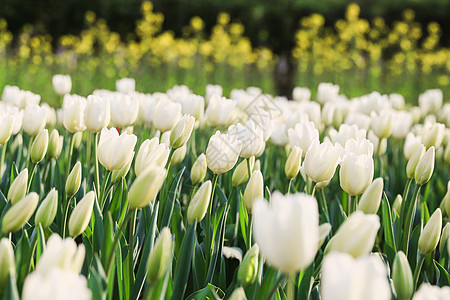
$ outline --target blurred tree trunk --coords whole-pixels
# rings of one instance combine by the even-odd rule
[[[279,57],[274,69],[274,83],[275,81],[277,95],[287,97],[288,99],[292,99],[292,92],[294,87],[295,67],[294,63],[293,63],[291,58],[286,53],[282,53]]]

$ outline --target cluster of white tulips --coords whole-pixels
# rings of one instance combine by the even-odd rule
[[[417,106],[409,105],[400,94],[381,95],[377,92],[351,99],[339,93],[339,86],[322,82],[313,100],[308,88],[294,88],[293,100],[264,94],[259,88],[235,89],[226,99],[220,86],[208,85],[204,96],[194,94],[185,86],[176,86],[164,93],[145,94],[137,92],[134,79],[124,78],[116,82],[116,91],[96,90],[86,97],[70,94],[72,87],[70,75],[54,75],[53,88],[61,100],[61,107],[53,108],[40,101],[40,96],[13,86],[4,87],[0,104],[0,173],[0,298],[9,299],[308,299],[450,299],[450,105],[440,90],[428,90],[419,97]]]

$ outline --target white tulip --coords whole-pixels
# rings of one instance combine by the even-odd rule
[[[115,86],[116,84],[116,90],[121,93],[128,94],[129,94],[135,91],[135,79],[131,78],[123,78],[116,80]]]
[[[341,124],[339,128],[339,132],[334,129],[329,130],[329,137],[334,144],[339,143],[343,148],[348,140],[354,138],[357,142],[366,138],[367,130],[358,128],[358,126],[354,125]]]
[[[409,132],[413,122],[413,117],[411,113],[404,111],[400,111],[395,113],[394,112],[392,119],[391,118],[392,126],[392,136],[397,139],[404,139]]]
[[[295,125],[295,129],[288,129],[289,142],[291,147],[298,146],[302,151],[303,158],[305,156],[314,139],[319,140],[319,131],[315,127],[314,122],[307,122],[305,123],[300,123]]]
[[[215,173],[219,174],[227,172],[233,168],[237,161],[241,150],[241,143],[237,140],[235,136],[227,134],[223,134],[218,131],[210,138],[205,154],[208,168]]]
[[[101,132],[100,139],[98,145],[98,157],[99,161],[104,167],[110,171],[118,170],[125,166],[129,161],[132,157],[134,148],[137,141],[137,137],[133,134],[122,133],[120,136],[115,128],[108,129],[104,127]]]
[[[170,131],[176,124],[181,117],[181,110],[182,108],[180,104],[164,99],[160,99],[157,103],[154,111],[153,120],[153,124],[156,128],[162,132]]]
[[[392,114],[388,111],[384,111],[379,114],[372,112],[371,117],[371,127],[374,133],[381,139],[390,137],[392,133]]]
[[[105,127],[107,127],[110,121],[110,103],[108,98],[92,95],[87,96],[87,101],[84,115],[84,119],[87,129],[95,133],[101,131]]]
[[[111,120],[114,125],[123,128],[134,124],[138,116],[139,110],[139,100],[135,97],[131,97],[128,95],[120,93],[113,93],[110,99],[110,104]]]
[[[233,117],[234,113],[237,103],[233,100],[228,100],[224,97],[219,97],[215,95],[210,98],[209,103],[205,112],[205,117],[209,124],[213,126],[219,126],[228,125]]]
[[[65,94],[62,107],[63,113],[63,124],[66,129],[72,133],[79,132],[85,130],[86,128],[84,121],[84,114],[86,106],[86,98],[76,95]]]
[[[369,140],[364,138],[360,140],[356,140],[352,138],[346,141],[345,146],[345,152],[350,152],[358,155],[365,154],[371,157],[373,156],[374,148],[374,144]]]
[[[419,95],[419,106],[424,116],[430,113],[436,113],[442,107],[443,101],[443,94],[442,90],[438,89],[432,89],[425,91],[423,94]]]
[[[0,111],[0,145],[4,144],[5,143],[10,139],[13,129],[13,121],[14,123],[13,117],[9,114],[2,111]]]
[[[310,89],[305,87],[295,87],[293,90],[293,100],[300,102],[306,101],[310,101],[311,93]]]
[[[341,163],[340,162],[341,167],[339,172],[340,178],[340,182],[341,188],[349,194],[355,196],[363,193],[372,181],[374,174],[374,162],[372,157],[366,154],[362,154],[358,155],[353,153],[346,153]]]
[[[72,88],[72,83],[70,75],[64,75],[58,74],[53,76],[52,81],[53,86],[55,93],[61,96],[70,93],[70,92]]]
[[[228,134],[232,136],[241,143],[242,147],[241,146],[240,156],[245,158],[249,158],[256,155],[262,151],[265,147],[264,137],[261,128],[256,126],[254,122],[250,120],[243,126],[239,123],[236,125],[231,125],[228,130]]]
[[[270,203],[262,198],[256,199],[253,205],[253,229],[255,241],[260,246],[260,251],[268,263],[274,267],[287,274],[295,273],[307,267],[312,263],[316,253],[319,240],[319,219],[317,203],[316,199],[306,194],[292,194],[284,196],[278,192],[274,192]]]
[[[423,283],[413,296],[413,300],[445,300],[450,299],[450,287],[448,286],[438,287],[440,286],[433,286],[428,283]]]
[[[321,83],[318,85],[317,100],[318,102],[323,104],[327,102],[330,102],[335,101],[338,96],[339,92],[339,86],[331,83]]]
[[[34,137],[45,127],[46,123],[46,115],[47,117],[46,109],[41,107],[37,105],[31,105],[26,107],[24,111],[23,122],[23,130],[29,135]]]
[[[422,138],[419,134],[419,136],[415,136],[414,133],[410,132],[406,135],[406,138],[404,144],[403,153],[406,159],[409,160],[415,151],[418,146],[422,145]]]
[[[315,182],[320,182],[329,181],[334,175],[337,166],[340,160],[342,149],[340,145],[334,145],[330,142],[326,141],[320,144],[318,140],[314,139],[311,144],[305,156],[303,165],[305,173]]]

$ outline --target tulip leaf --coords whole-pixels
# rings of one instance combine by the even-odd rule
[[[125,299],[124,284],[123,270],[122,257],[121,243],[119,239],[116,249],[115,248],[116,256],[115,254],[116,260],[116,272],[118,285],[119,295],[119,299]]]
[[[141,292],[145,283],[147,271],[146,269],[147,265],[147,260],[153,247],[155,237],[157,217],[158,215],[159,201],[155,206],[154,210],[153,210],[150,228],[148,233],[145,237],[144,247],[141,258],[141,262],[139,265],[131,295],[131,299],[138,299]],[[148,206],[142,210],[150,214],[150,207]],[[143,217],[140,218],[144,219]]]
[[[384,232],[384,234],[386,242],[391,249],[393,249],[395,254],[397,251],[394,235],[392,219],[392,214],[388,198],[387,199],[386,193],[383,193],[382,204],[382,220]]]
[[[12,275],[11,272],[8,277],[7,287],[5,291],[4,298],[4,299],[13,300],[20,300],[16,282],[16,278],[13,273]]]
[[[39,240],[37,240],[36,249],[36,265],[39,260],[40,257],[45,249],[45,236],[44,231],[41,224],[39,223],[36,228],[38,232],[37,233],[37,237],[35,237]]]
[[[114,252],[113,245],[114,236],[113,227],[113,222],[112,217],[110,212],[108,211],[103,221],[103,227],[104,231],[103,232],[102,243],[99,244],[100,247],[102,247],[102,252],[103,264],[106,268],[106,263],[108,262],[104,261],[108,258],[113,250]],[[94,204],[94,210],[95,212],[95,207],[98,204]]]
[[[435,260],[433,260],[434,265],[436,272],[436,280],[439,286],[446,286],[450,285],[450,276],[447,270],[440,264]]]
[[[239,220],[242,236],[244,241],[247,248],[248,250],[250,245],[247,245],[248,241],[247,235],[250,233],[247,233],[248,221],[249,217],[243,200],[242,193],[240,193],[239,202]]]
[[[297,298],[300,299],[309,299],[309,297],[314,281],[314,263],[304,270],[301,271],[299,275],[298,283],[298,287]]]
[[[95,236],[92,240],[97,242],[92,244],[94,244],[94,252],[98,252],[101,247],[105,247],[104,238],[105,234],[104,229],[104,225],[103,216],[99,206],[97,197],[95,197],[94,202],[93,210],[94,212],[93,216],[91,218],[91,222],[95,223],[94,224],[94,228],[93,228]]]
[[[32,259],[31,254],[32,256],[32,251],[29,238],[26,230],[23,230],[23,233],[21,238],[19,242],[16,246],[16,249],[20,249],[19,255],[18,256],[16,251],[16,261],[18,273],[18,286],[19,290],[21,290],[26,274],[27,276],[29,264],[30,259]]]
[[[197,300],[210,299],[219,300],[224,298],[225,294],[220,288],[208,283],[208,285],[204,288],[192,294],[187,297],[189,300]]]
[[[280,284],[281,280],[283,279],[283,275],[273,268],[268,266],[266,266],[265,270],[264,268],[265,273],[259,288],[258,287],[257,293],[255,299],[272,299],[273,295],[273,293],[275,293],[277,288]]]
[[[184,226],[180,203],[176,199],[172,216],[172,225],[171,229],[173,234],[175,237],[174,249],[174,253],[179,253],[179,249],[180,249],[183,238],[185,234],[185,228]]]
[[[160,229],[161,228],[165,227],[169,225],[171,220],[172,214],[174,207],[175,199],[178,199],[179,195],[181,191],[182,183],[182,176],[186,168],[184,166],[178,173],[172,182],[169,193],[168,194],[168,199],[165,204],[163,216],[161,223]]]
[[[183,299],[186,288],[191,266],[191,263],[195,245],[196,237],[195,232],[196,234],[197,221],[194,221],[190,226],[187,233],[184,237],[181,247],[181,252],[179,256],[178,262],[176,266],[174,283],[173,288],[173,293],[171,299],[176,300]]]
[[[197,243],[195,246],[195,255],[194,255],[192,267],[193,267],[193,280],[194,290],[198,290],[202,284],[206,279],[206,261],[203,250],[201,245]]]

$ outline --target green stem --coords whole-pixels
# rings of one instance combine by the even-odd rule
[[[292,274],[288,276],[287,277],[287,300],[295,300],[295,280],[296,274]]]
[[[402,249],[407,257],[408,254],[408,248],[410,235],[412,224],[413,218],[413,214],[417,201],[421,187],[421,186],[416,184],[413,196],[408,204],[408,207],[405,220],[404,221],[404,229],[402,237]]]
[[[31,187],[33,181],[37,166],[37,164],[34,164],[32,171],[30,175],[30,177],[27,188],[27,195]]]
[[[65,208],[64,218],[63,225],[63,233],[62,237],[64,240],[66,232],[66,229],[67,225],[66,227],[67,222],[68,212],[70,205],[72,199],[73,199],[72,197],[68,199],[67,204]]]
[[[403,232],[402,225],[404,224],[405,220],[405,215],[407,210],[408,200],[409,191],[413,180],[412,178],[408,178],[407,182],[406,182],[402,197],[402,200],[400,212],[399,221],[397,225],[397,245],[402,245],[402,238]]]
[[[98,197],[100,194],[100,183],[99,174],[98,155],[97,156],[98,148],[98,140],[99,132],[95,133],[94,150],[94,157],[95,163],[94,161],[95,171],[95,184],[97,195]]]
[[[107,194],[106,190],[106,186],[108,182],[110,176],[112,172],[108,170],[106,175],[103,181],[102,186],[100,192],[100,206],[103,210],[103,208],[106,202],[106,198]]]
[[[414,291],[417,287],[417,284],[420,272],[422,268],[424,261],[426,257],[425,255],[419,254],[419,260],[416,266],[414,273],[414,281],[413,279],[414,285]]]
[[[128,253],[129,259],[129,277],[130,283],[129,287],[131,292],[134,282],[134,262],[133,258],[134,250],[134,240],[135,228],[136,220],[137,210],[133,210],[132,215],[131,223],[129,226],[129,255]]]
[[[319,203],[320,205],[327,222],[330,223],[330,220],[328,208],[326,200],[325,192],[322,188],[319,199]]]
[[[29,169],[31,161],[31,150],[32,144],[34,140],[34,137],[32,136],[30,136],[29,144],[27,150],[27,161],[26,159],[27,168]]]
[[[293,178],[289,180],[288,189],[287,190],[287,194],[290,194],[291,187],[293,179]]]
[[[0,161],[0,175],[4,174],[3,173],[3,167],[6,154],[7,143],[9,142],[5,142],[2,146],[1,156]]]
[[[352,212],[352,205],[353,197],[349,194],[347,194],[347,216],[351,216],[350,215]]]
[[[285,277],[286,276],[279,276],[269,293],[267,299],[272,299],[280,284]]]
[[[69,174],[71,170],[71,163],[73,151],[74,145],[74,136],[73,133],[70,137],[70,144],[68,156],[67,167],[66,175],[70,175]]]
[[[248,236],[247,234],[248,238],[248,247],[247,251],[248,250],[251,248],[252,244],[252,235],[253,221],[252,214],[249,214],[248,227]]]
[[[249,180],[250,180],[252,172],[251,168],[250,161],[251,158],[247,158],[249,159],[246,159],[247,165],[248,176]]]
[[[219,175],[214,173],[213,178],[213,183],[211,196],[209,204],[208,211],[206,217],[206,237],[205,241],[206,249],[205,248],[207,265],[209,265],[211,252],[211,247],[212,243],[211,238],[211,229],[212,209],[214,200],[214,196],[217,183]]]

